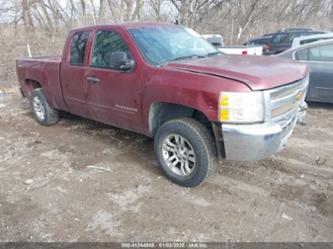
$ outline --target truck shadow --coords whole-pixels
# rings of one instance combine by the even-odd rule
[[[112,159],[129,167],[132,164],[138,165],[144,169],[156,175],[161,175],[156,162],[153,151],[153,139],[140,134],[129,131],[84,118],[68,113],[61,112],[61,119],[57,125],[60,126],[68,132],[76,135],[83,136],[87,142],[85,146],[89,146],[96,157],[96,160],[108,160],[108,151],[112,152]],[[82,163],[81,168],[86,166]],[[75,168],[79,169],[80,165]]]

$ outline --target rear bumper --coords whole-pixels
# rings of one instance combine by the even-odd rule
[[[274,123],[269,123],[246,125],[222,124],[222,131],[225,156],[227,160],[245,161],[258,160],[266,158],[283,149],[286,145],[289,137],[290,137],[297,122],[302,120],[305,114],[307,108],[305,101],[299,108],[297,114],[296,113],[289,119]]]

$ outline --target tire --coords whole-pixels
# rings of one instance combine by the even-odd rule
[[[57,110],[51,107],[48,103],[42,91],[42,89],[38,88],[39,89],[34,89],[31,94],[30,103],[30,104],[35,120],[39,123],[45,126],[49,126],[54,124],[58,122],[59,118],[59,114]]]
[[[199,185],[210,175],[215,172],[216,158],[216,153],[213,136],[204,125],[193,119],[189,118],[182,118],[169,121],[163,124],[158,130],[155,136],[154,143],[154,148],[158,163],[161,169],[168,179],[179,185],[186,187],[194,187]]]

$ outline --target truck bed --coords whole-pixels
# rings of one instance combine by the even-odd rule
[[[226,54],[230,54],[247,55],[256,55],[261,56],[263,53],[263,46],[259,45],[252,45],[248,46],[224,46],[218,49],[222,52]]]
[[[16,60],[16,64],[18,79],[21,86],[22,91],[25,96],[29,98],[32,88],[38,85],[43,86],[43,91],[47,99],[52,106],[59,109],[65,110],[67,109],[63,98],[62,92],[60,71],[61,65],[61,56],[45,56],[41,57],[37,57],[25,58]],[[34,79],[32,84],[31,79]]]
[[[50,62],[61,62],[61,56],[59,55],[54,55],[50,56],[39,56],[27,58],[20,59],[18,60],[33,61]]]

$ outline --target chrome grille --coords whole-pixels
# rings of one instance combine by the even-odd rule
[[[293,112],[297,110],[300,105],[305,99],[306,94],[308,85],[308,79],[303,79],[298,81],[284,86],[269,90],[269,94],[270,100],[269,102],[270,110],[269,114],[271,119],[276,119]]]

